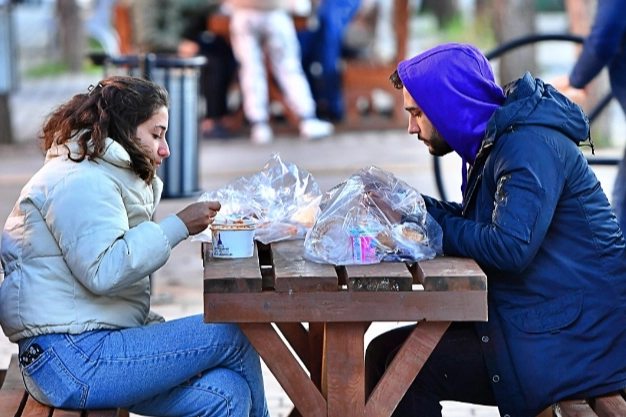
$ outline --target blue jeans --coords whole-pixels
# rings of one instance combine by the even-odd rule
[[[85,332],[81,334],[51,334],[20,340],[20,358],[28,347],[38,345],[43,352],[30,363],[22,368],[24,383],[31,396],[45,404],[62,408],[123,408],[137,414],[164,416],[240,416],[269,417],[265,396],[260,360],[258,354],[236,324],[204,324],[201,314],[147,326],[117,330],[101,330]]]
[[[310,85],[313,95],[318,107],[318,117],[327,118],[333,120],[342,120],[344,112],[343,94],[340,67],[340,60],[342,56],[342,42],[346,26],[348,25],[360,7],[361,0],[322,0],[316,10],[319,26],[314,30],[307,30],[298,32],[298,37],[301,47],[301,53],[302,65]],[[311,68],[314,63],[318,63],[322,71],[318,74],[313,74]]]

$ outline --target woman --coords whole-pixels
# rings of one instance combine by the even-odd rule
[[[197,202],[157,223],[151,220],[163,188],[155,170],[170,153],[166,139],[169,101],[167,91],[153,82],[133,77],[115,76],[103,80],[85,94],[78,94],[51,114],[43,128],[43,147],[47,152],[44,166],[28,181],[7,221],[2,237],[1,258],[6,277],[0,286],[0,323],[8,339],[19,344],[21,369],[27,390],[39,402],[61,408],[123,408],[137,414],[167,416],[268,416],[259,357],[236,325],[204,324],[201,315],[164,322],[163,318],[149,311],[150,298],[148,276],[165,264],[174,245],[206,229],[220,208],[220,202]]]

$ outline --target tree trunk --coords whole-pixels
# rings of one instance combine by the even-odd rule
[[[0,93],[0,143],[13,143],[13,138],[11,122],[9,100],[9,94]]]
[[[493,9],[492,0],[475,0],[475,7],[476,21],[478,25],[487,25],[491,26],[494,19],[494,13]]]
[[[10,101],[10,93],[15,86],[17,80],[16,73],[16,51],[12,20],[11,4],[9,3],[3,5],[1,0],[0,1],[0,143],[13,143],[13,138],[11,122]]]
[[[535,9],[534,2],[523,0],[494,0],[495,10],[495,30],[497,43],[500,45],[522,36],[535,33]],[[534,75],[537,71],[535,48],[532,44],[517,49],[504,55],[499,61],[499,65],[498,69],[500,85],[504,85],[522,76],[526,71],[530,71]]]
[[[81,9],[76,0],[57,0],[57,9],[59,25],[59,34],[62,53],[63,61],[67,63],[71,72],[81,72],[85,56],[86,46],[85,32],[82,17]]]

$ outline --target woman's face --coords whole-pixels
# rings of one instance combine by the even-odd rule
[[[169,147],[165,138],[165,134],[168,127],[168,111],[166,107],[161,107],[152,117],[137,127],[136,135],[139,139],[141,144],[152,152],[157,168],[161,165],[162,161],[170,155]]]

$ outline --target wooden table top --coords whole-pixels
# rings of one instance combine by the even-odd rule
[[[203,243],[205,311],[205,320],[212,322],[275,322],[418,321],[422,320],[441,321],[487,321],[487,279],[480,267],[472,259],[443,256],[410,265],[400,262],[386,262],[369,265],[341,266],[315,263],[304,259],[303,240],[290,240],[265,245],[258,243],[253,257],[236,259],[213,259],[210,244]]]

